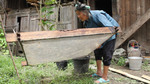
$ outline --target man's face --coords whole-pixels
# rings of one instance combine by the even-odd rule
[[[82,21],[84,21],[88,19],[88,16],[84,13],[80,11],[76,11],[77,17]]]

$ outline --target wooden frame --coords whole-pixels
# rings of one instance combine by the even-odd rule
[[[34,40],[41,39],[56,38],[64,37],[77,36],[87,35],[98,34],[112,33],[109,28],[109,27],[105,27],[100,28],[93,28],[79,29],[67,31],[44,31],[30,32],[22,32],[20,33],[20,37],[21,41]],[[12,33],[8,34],[6,34],[6,41],[9,42],[13,42],[17,41],[17,37],[16,34]]]

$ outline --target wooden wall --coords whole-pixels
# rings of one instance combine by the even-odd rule
[[[139,19],[138,18],[142,16],[150,7],[150,0],[116,0],[117,4],[117,10],[119,19],[119,23],[123,32],[127,29],[133,24],[134,24],[135,21]],[[143,51],[144,49],[146,53],[149,53],[150,51],[150,32],[149,34],[150,30],[150,20],[148,21],[139,29],[123,44],[123,46],[127,46],[125,45],[127,44],[129,40],[134,39],[138,41],[141,45],[143,49]],[[114,14],[115,16],[115,13]]]
[[[33,8],[29,8],[18,10],[20,11],[16,10],[12,10],[9,12],[8,13],[6,18],[6,15],[3,15],[4,24],[5,24],[6,31],[10,32],[14,32],[11,30],[14,29],[18,32],[18,31],[21,32],[39,31],[41,31],[41,28],[39,24],[39,16],[35,8],[31,7]],[[66,6],[61,6],[58,12],[58,7],[54,7],[53,12],[54,10],[54,13],[48,17],[46,18],[51,20],[55,21],[52,23],[58,25],[54,27],[56,27],[56,29],[61,30],[69,30],[76,29],[77,27],[77,18],[74,10],[74,6],[72,5],[64,5]],[[18,54],[17,55],[19,54],[19,56],[21,55],[17,52],[20,51],[22,51],[18,44],[16,46],[17,51],[14,51]],[[58,19],[59,18],[58,22],[56,24],[56,18]],[[44,27],[45,30],[49,30],[48,28]],[[57,17],[58,14],[58,18]]]
[[[74,9],[75,11],[74,6],[70,5],[69,5],[67,6],[60,7],[60,11],[59,16],[60,20],[59,18],[57,29],[60,30],[68,30],[77,29],[77,19]]]
[[[36,10],[33,8],[34,9],[27,8],[29,9],[23,9],[18,12],[17,10],[13,10],[8,13],[7,16],[6,18],[5,16],[5,21],[6,19],[5,24],[6,30],[11,29],[15,29],[18,31],[16,31],[17,33],[20,29],[20,32],[35,31],[40,31],[39,24],[38,26],[39,22],[38,20],[31,20],[35,18],[36,19],[38,19],[38,15]]]

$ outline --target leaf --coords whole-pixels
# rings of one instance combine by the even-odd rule
[[[47,25],[52,23],[50,21],[46,21],[42,20],[43,25]]]
[[[0,36],[3,37],[4,35],[4,33],[0,33]]]
[[[47,24],[51,23],[49,21],[45,21],[46,25]]]
[[[51,11],[50,10],[49,14],[53,14],[55,12]]]
[[[48,8],[47,7],[47,11],[50,11],[55,7],[51,6]]]
[[[4,48],[7,48],[7,44],[3,45],[6,47]]]
[[[46,17],[45,13],[43,16],[42,14],[42,18],[45,18]]]
[[[55,12],[51,11],[46,15],[49,16]]]
[[[1,47],[5,49],[7,47],[3,46]]]
[[[46,21],[42,20],[42,24],[45,25],[45,22]]]
[[[7,55],[9,54],[9,50],[7,50],[2,54]]]
[[[1,47],[4,45],[0,44],[0,48]]]
[[[53,27],[56,25],[51,25],[49,29],[49,30],[53,30],[52,31],[57,29]]]
[[[47,8],[45,7],[43,7],[41,11],[44,12],[45,12]]]
[[[2,40],[4,40],[4,38],[0,38],[0,42]]]
[[[46,0],[45,3],[47,5],[49,5],[57,3],[56,0]]]

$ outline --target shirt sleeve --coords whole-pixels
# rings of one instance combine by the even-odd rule
[[[113,27],[114,26],[105,15],[100,13],[101,14],[97,14],[96,16],[96,20],[97,24],[101,23],[104,27]]]

